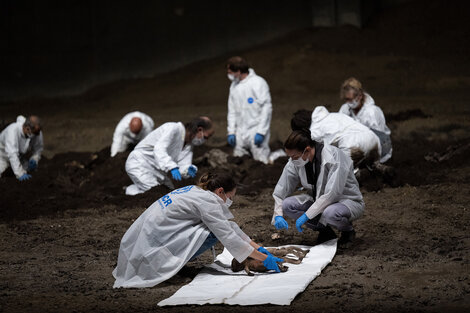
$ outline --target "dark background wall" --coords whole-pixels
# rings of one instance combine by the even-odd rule
[[[193,62],[218,56],[256,45],[297,29],[308,28],[315,24],[315,12],[330,15],[331,25],[349,23],[361,25],[376,8],[377,1],[301,0],[277,1],[216,0],[194,1],[185,0],[165,1],[152,1],[70,0],[64,1],[18,0],[0,1],[0,34],[4,47],[1,52],[0,101],[31,96],[50,96],[79,93],[97,84],[121,79],[147,77],[175,69]],[[394,2],[387,0],[386,5]]]

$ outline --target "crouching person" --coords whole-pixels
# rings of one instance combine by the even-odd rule
[[[40,121],[38,117],[33,115],[26,118],[20,115],[17,119],[16,123],[12,123],[0,133],[0,177],[7,168],[11,167],[17,179],[21,181],[25,181],[31,178],[31,172],[37,169],[38,165],[43,149],[43,138]],[[30,153],[29,159],[26,158]]]
[[[265,249],[254,242],[239,228],[235,222],[229,221],[233,216],[229,209],[236,191],[236,184],[229,174],[204,174],[197,186],[191,185],[176,190],[164,196],[151,205],[131,226],[127,231],[121,241],[117,266],[113,272],[115,279],[114,288],[121,287],[152,287],[172,277],[189,261],[194,259],[220,241],[239,262],[244,261],[248,256],[261,261],[269,270],[280,271],[277,263],[284,260],[275,257],[268,253]]]
[[[316,243],[321,243],[337,237],[332,227],[341,232],[341,237],[338,243],[341,248],[346,248],[350,246],[355,237],[355,231],[351,222],[361,216],[364,210],[364,201],[354,174],[352,160],[342,151],[337,148],[327,144],[318,143],[312,140],[309,131],[293,131],[284,144],[286,153],[290,158],[283,171],[274,191],[273,195],[275,202],[274,212],[272,223],[277,229],[288,229],[288,224],[283,215],[296,220],[296,228],[300,233],[304,224],[309,228],[320,232]],[[297,188],[300,183],[307,193],[291,196]]]

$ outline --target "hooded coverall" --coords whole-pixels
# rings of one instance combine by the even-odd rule
[[[127,114],[122,118],[116,127],[113,136],[113,141],[111,147],[111,157],[113,157],[118,153],[123,152],[127,149],[129,145],[135,145],[149,134],[153,130],[154,126],[154,122],[151,117],[143,113],[138,111],[134,111]],[[140,118],[142,122],[142,129],[137,135],[130,131],[129,125],[131,121],[134,117]]]
[[[382,149],[380,162],[384,163],[391,158],[393,150],[390,136],[391,132],[387,126],[383,112],[380,107],[376,106],[373,98],[368,94],[364,92],[364,103],[362,107],[356,115],[347,103],[343,104],[340,109],[339,112],[349,116],[355,120],[368,127],[379,137],[381,143]]]
[[[211,232],[239,262],[243,261],[255,250],[250,244],[251,240],[238,226],[235,222],[228,220],[234,217],[222,199],[212,192],[204,190],[196,186],[191,185],[176,190],[164,196],[154,203],[132,224],[123,237],[120,246],[117,266],[113,272],[115,279],[114,288],[121,287],[152,287],[172,277],[188,262],[203,244]]]
[[[0,176],[10,165],[16,177],[19,178],[27,173],[28,161],[33,160],[37,163],[39,162],[43,148],[43,139],[42,130],[38,135],[28,138],[23,131],[23,125],[26,120],[26,117],[19,115],[15,123],[12,123],[3,130],[0,135]],[[32,154],[29,160],[25,160],[24,157],[29,151]]]

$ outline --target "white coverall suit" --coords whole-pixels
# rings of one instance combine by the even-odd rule
[[[111,147],[111,157],[113,157],[118,153],[123,152],[127,149],[129,145],[135,145],[148,135],[152,131],[154,127],[154,122],[152,118],[144,113],[138,111],[134,111],[125,115],[117,125],[113,135],[113,141]],[[131,121],[134,117],[140,118],[142,122],[142,129],[137,135],[130,131],[129,125]]]
[[[349,157],[351,154],[351,149],[356,148],[362,151],[367,156],[375,147],[379,156],[381,155],[381,144],[379,138],[369,128],[347,116],[339,113],[329,113],[327,109],[323,106],[317,106],[312,114],[312,120],[310,128],[311,136],[312,139],[318,142],[324,141],[323,142],[337,147],[345,152]]]
[[[222,199],[212,192],[204,190],[196,186],[190,185],[173,191],[152,204],[132,225],[127,231],[121,241],[117,265],[113,273],[115,279],[114,288],[123,287],[152,287],[172,277],[185,265],[202,245],[208,236],[212,232],[217,238],[240,263],[252,253],[254,249],[250,244],[251,240],[238,226],[235,222],[228,221],[234,217]]]
[[[168,172],[177,167],[178,167],[183,178],[189,178],[188,170],[191,165],[193,153],[191,144],[184,145],[184,141],[186,132],[184,125],[180,122],[169,122],[162,125],[153,131],[142,140],[129,155],[125,165],[126,171],[129,176],[134,183],[126,188],[126,195],[135,195],[146,191],[157,185],[164,184],[173,190],[173,184],[167,175]]]
[[[270,93],[268,85],[264,79],[256,74],[250,67],[248,76],[244,79],[240,81],[235,81],[231,83],[228,104],[228,114],[227,119],[228,125],[227,129],[228,135],[236,135],[236,144],[234,150],[234,156],[242,156],[251,153],[254,159],[267,164],[269,160],[270,150],[269,146],[270,134],[270,125],[272,113],[272,106]],[[254,138],[257,133],[263,135],[264,139],[260,147],[256,146],[254,142]]]
[[[339,112],[349,116],[355,120],[368,127],[377,134],[381,142],[382,150],[380,162],[383,163],[390,159],[393,151],[390,137],[391,133],[390,129],[387,127],[385,119],[383,112],[380,107],[376,106],[373,98],[368,94],[364,92],[364,103],[362,107],[359,111],[357,116],[347,103],[343,104],[340,109]]]
[[[307,193],[294,196],[298,202],[302,204],[308,201],[314,201],[313,204],[304,212],[310,220],[323,212],[327,207],[335,203],[340,203],[347,207],[350,212],[349,222],[355,220],[363,214],[364,208],[364,201],[357,181],[353,172],[353,165],[351,159],[342,151],[335,147],[325,143],[321,152],[321,161],[320,170],[316,184],[316,199],[312,198],[313,187],[308,181],[305,166],[297,167],[292,163],[292,159],[289,159],[274,190],[273,197],[275,201],[272,223],[274,225],[276,216],[283,216],[283,201],[294,193],[300,183]],[[328,224],[324,215],[318,221],[325,226]]]
[[[23,125],[26,120],[26,117],[19,115],[16,122],[11,124],[2,131],[0,135],[0,176],[10,165],[16,177],[19,178],[27,173],[28,161],[31,160],[35,160],[38,164],[43,150],[43,138],[42,131],[36,136],[29,138],[23,133]],[[29,160],[25,160],[24,155],[30,151],[32,155]]]

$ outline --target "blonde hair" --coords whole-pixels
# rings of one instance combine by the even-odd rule
[[[349,77],[351,78],[346,79],[341,86],[340,93],[340,98],[344,100],[345,100],[345,97],[346,93],[353,89],[354,93],[354,96],[363,95],[364,91],[362,87],[362,85],[360,81],[353,77]]]

